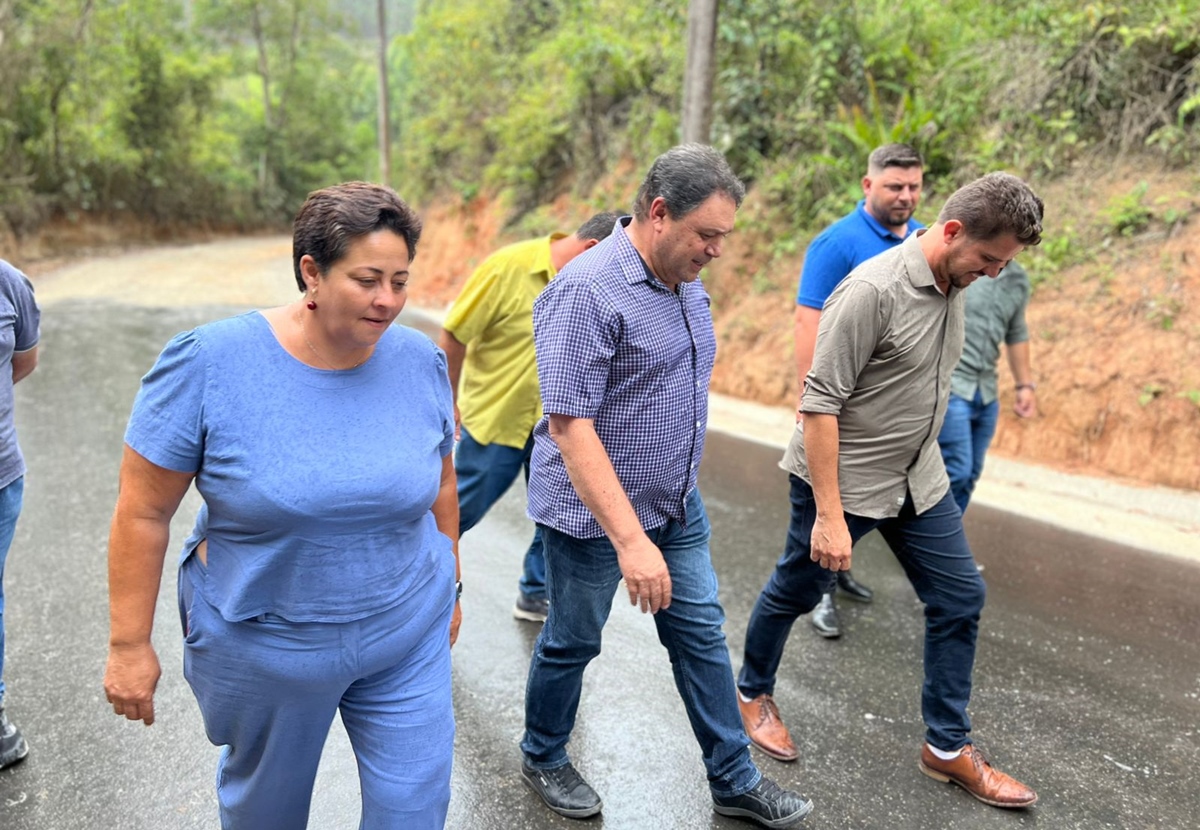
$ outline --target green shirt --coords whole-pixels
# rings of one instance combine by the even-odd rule
[[[442,324],[467,349],[460,380],[458,403],[463,425],[478,443],[523,448],[542,413],[534,347],[532,317],[533,301],[555,275],[548,243],[567,235],[559,233],[503,247],[485,259],[472,273]]]
[[[962,357],[951,379],[951,393],[967,400],[973,400],[978,389],[984,404],[989,404],[998,398],[996,366],[999,356],[1001,342],[1011,345],[1029,341],[1029,335],[1025,319],[1025,311],[1031,291],[1027,273],[1019,264],[1011,261],[996,279],[979,278],[965,290],[965,337]]]

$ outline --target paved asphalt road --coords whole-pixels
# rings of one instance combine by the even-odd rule
[[[801,760],[789,766],[755,755],[767,773],[813,797],[815,808],[805,827],[884,830],[1196,828],[1200,788],[1200,565],[1117,547],[979,505],[967,525],[990,590],[979,646],[973,713],[976,739],[999,765],[1037,787],[1042,801],[1031,811],[1011,813],[989,808],[918,773],[922,611],[894,560],[875,536],[856,552],[855,574],[877,590],[873,605],[842,603],[845,634],[838,642],[820,640],[803,620],[794,629],[776,695],[800,748]],[[33,747],[27,762],[0,773],[0,830],[174,830],[216,827],[213,772],[217,751],[206,742],[191,692],[183,681],[172,562],[168,563],[154,636],[164,668],[155,727],[131,724],[111,714],[100,689],[107,631],[105,547],[124,425],[140,376],[172,333],[232,311],[220,308],[162,310],[69,299],[47,307],[42,367],[18,388],[18,423],[30,466],[25,507],[6,575],[9,709]],[[606,632],[605,652],[590,668],[571,755],[605,800],[603,817],[581,825],[550,815],[517,778],[524,675],[537,627],[511,619],[520,556],[530,536],[519,485],[463,543],[466,615],[453,670],[458,732],[450,828],[731,828],[749,826],[712,814],[702,766],[651,622],[619,600]],[[782,544],[787,518],[786,483],[774,449],[711,434],[701,483],[715,531],[713,549],[736,667],[747,614]],[[310,826],[332,830],[358,826],[358,797],[354,765],[342,730],[334,725],[318,781]],[[185,535],[198,502],[192,493],[173,526],[176,543]]]

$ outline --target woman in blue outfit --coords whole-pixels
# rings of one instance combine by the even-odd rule
[[[311,194],[294,221],[293,263],[302,298],[290,305],[212,323],[174,337],[142,382],[127,431],[109,550],[111,635],[104,690],[116,714],[151,725],[160,667],[150,639],[171,517],[192,481],[205,500],[179,568],[179,603],[185,638],[184,673],[198,700],[209,739],[223,748],[216,773],[220,818],[224,830],[297,830],[306,827],[314,778],[332,717],[340,711],[361,773],[362,828],[442,828],[447,812],[454,731],[449,651],[458,631],[457,499],[453,463],[454,420],[444,355],[423,335],[392,324],[405,302],[409,267],[422,226],[413,211],[389,188],[353,182]]]

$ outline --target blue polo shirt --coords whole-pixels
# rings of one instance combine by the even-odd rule
[[[859,201],[854,211],[828,227],[811,242],[807,250],[802,270],[796,304],[820,310],[836,286],[859,264],[897,245],[904,240],[892,232],[867,211],[864,199]],[[907,224],[907,233],[925,227],[911,217]]]
[[[533,316],[537,365],[544,410],[546,414],[534,429],[535,440],[528,483],[528,514],[534,521],[579,539],[603,538],[605,532],[573,489],[559,449],[547,430],[549,413],[590,419],[644,530],[659,527],[674,519],[685,527],[690,519],[685,510],[686,497],[695,487],[705,439],[708,388],[717,350],[709,297],[700,281],[680,284],[676,293],[651,274],[625,232],[625,217],[609,237],[571,261],[535,300]]]

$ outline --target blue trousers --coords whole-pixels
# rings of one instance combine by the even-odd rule
[[[532,433],[523,449],[519,449],[496,444],[483,445],[477,442],[464,427],[455,452],[455,459],[460,515],[459,531],[461,536],[478,523],[486,513],[507,491],[522,470],[527,484],[533,443]],[[540,530],[535,528],[533,539],[524,556],[522,577],[519,582],[519,590],[530,599],[543,599],[546,595],[546,569]]]
[[[3,679],[5,638],[4,621],[4,609],[5,605],[3,581],[6,559],[14,537],[17,520],[21,511],[23,500],[24,477],[22,476],[0,489],[0,706],[3,705],[5,687]]]
[[[893,551],[925,607],[924,680],[922,691],[922,713],[927,729],[926,740],[936,748],[952,752],[969,742],[970,721],[966,711],[971,691],[978,625],[987,592],[965,538],[959,509],[948,492],[938,504],[917,515],[910,496],[897,517],[882,520],[844,514],[854,543],[876,527]],[[773,692],[777,672],[791,627],[798,616],[812,610],[819,601],[829,572],[810,559],[810,540],[816,516],[815,498],[808,482],[790,475],[791,518],[785,550],[753,608],[746,635],[744,661],[737,685],[747,698]]]
[[[999,414],[999,400],[994,400],[988,404],[983,404],[981,392],[977,390],[973,400],[968,400],[953,394],[950,395],[944,422],[938,437],[939,444],[951,485],[951,493],[960,510],[965,513],[975,486],[981,475],[987,450],[995,433]]]
[[[687,528],[673,521],[646,532],[663,553],[672,582],[672,604],[653,616],[659,639],[668,652],[678,690],[700,748],[712,792],[720,796],[739,795],[754,787],[762,776],[751,759],[736,700],[729,652],[722,629],[725,619],[718,597],[717,582],[709,554],[710,527],[698,490],[693,490],[686,503]],[[533,768],[554,769],[569,762],[565,747],[572,732],[580,700],[584,670],[601,649],[601,635],[621,578],[615,550],[608,538],[578,539],[542,526],[548,566],[549,615],[536,642],[530,666],[526,694],[526,731],[520,747]]]
[[[362,803],[360,830],[441,830],[448,810],[455,725],[451,703],[450,616],[454,601],[453,560],[447,556],[443,572],[397,606],[367,618],[345,623],[293,623],[270,614],[235,622],[226,621],[192,586],[204,578],[203,566],[194,555],[180,569],[179,604],[185,635],[184,673],[196,696],[210,742],[223,748],[217,770],[217,790],[222,830],[304,830],[307,826],[313,785],[322,749],[335,713],[340,713],[358,763]]]

